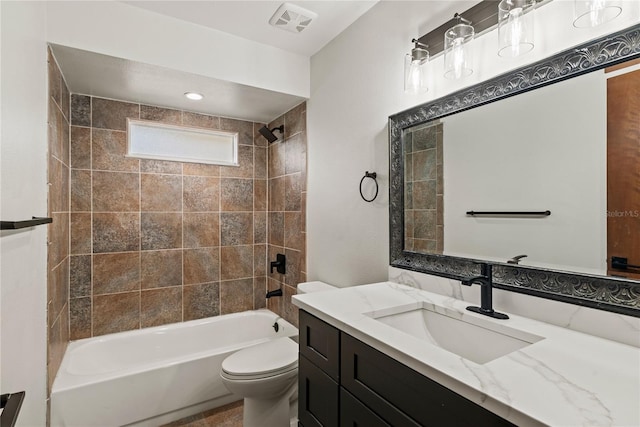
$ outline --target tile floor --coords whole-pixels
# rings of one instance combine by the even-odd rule
[[[198,414],[172,422],[160,427],[242,427],[242,423],[243,401],[238,401],[233,403]]]

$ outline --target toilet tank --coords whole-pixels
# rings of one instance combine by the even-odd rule
[[[324,282],[318,281],[307,282],[299,283],[297,287],[297,294],[304,294],[308,293],[319,292],[338,289],[337,288]]]

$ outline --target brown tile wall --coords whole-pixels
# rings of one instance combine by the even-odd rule
[[[431,253],[442,254],[444,239],[443,214],[443,151],[442,147],[443,135],[443,125],[440,123],[428,126],[412,129],[404,133],[405,158],[405,250],[423,253]]]
[[[70,161],[69,130],[70,104],[70,96],[68,88],[52,55],[48,51],[48,84],[49,88],[48,107],[48,149],[49,153],[48,168],[49,191],[48,196],[48,215],[54,219],[48,227],[48,254],[47,305],[48,331],[48,350],[47,367],[49,392],[62,360],[69,338],[69,323],[68,300],[70,260],[69,251],[70,231],[69,227],[70,205],[69,179]]]
[[[70,338],[75,339],[265,307],[266,276],[268,187],[267,142],[256,132],[261,124],[195,113],[73,94],[71,98],[71,212],[70,287],[69,292]],[[126,158],[126,121],[128,117],[239,132],[239,167]]]
[[[268,178],[269,205],[268,212],[268,262],[275,261],[278,253],[286,254],[286,275],[268,272],[268,290],[282,289],[284,294],[282,298],[270,298],[266,306],[292,323],[298,326],[298,309],[291,302],[291,296],[296,294],[297,284],[306,281],[306,209],[307,153],[306,103],[302,103],[269,124],[270,130],[283,124],[285,128],[284,137],[269,145]]]
[[[263,124],[80,95],[71,95],[71,214],[70,282],[69,297],[70,339],[76,339],[265,307],[266,301],[268,250],[284,250],[293,262],[286,277],[269,276],[270,286],[286,285],[287,302],[272,308],[293,321],[290,297],[298,281],[304,277],[303,197],[306,179],[306,124],[304,106],[298,107],[279,119],[290,124],[292,131],[286,135],[287,152],[280,141],[268,148],[266,141],[257,131]],[[126,158],[126,121],[129,117],[239,132],[239,167],[234,167]],[[270,155],[284,167],[275,180],[268,179],[273,166],[268,162]],[[272,215],[273,200],[268,194],[275,190],[282,201]],[[270,238],[279,239],[276,246],[267,246]],[[282,219],[281,224],[271,221],[274,215]],[[285,233],[285,222],[295,231]],[[277,225],[277,231],[267,231]]]

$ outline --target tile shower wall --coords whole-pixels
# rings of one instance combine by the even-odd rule
[[[269,178],[268,247],[268,262],[275,261],[278,253],[286,254],[286,275],[278,274],[275,270],[268,273],[268,290],[283,289],[283,298],[270,298],[267,304],[268,308],[277,313],[293,324],[298,325],[298,310],[291,302],[291,296],[296,294],[297,284],[306,281],[306,213],[307,154],[306,103],[302,103],[268,125],[270,129],[284,124],[285,128],[284,137],[269,146],[269,161],[268,174]]]
[[[404,135],[405,157],[405,250],[423,253],[443,253],[444,234],[443,219],[443,127],[442,122],[434,125],[424,126],[406,131]]]
[[[70,285],[70,338],[75,339],[265,307],[266,282],[268,182],[267,141],[256,132],[261,124],[194,113],[74,94],[71,98],[71,204]],[[148,160],[125,157],[126,143],[126,120],[128,117],[239,132],[239,167]]]
[[[50,390],[55,376],[61,363],[69,338],[69,313],[68,308],[69,268],[70,264],[69,251],[70,232],[69,227],[69,181],[70,159],[69,131],[70,97],[68,88],[52,55],[48,51],[48,82],[49,92],[48,103],[48,149],[49,153],[48,170],[49,191],[48,196],[48,215],[54,219],[48,226],[48,272],[47,285],[48,351],[47,358],[48,390]]]

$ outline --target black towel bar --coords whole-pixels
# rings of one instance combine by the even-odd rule
[[[44,217],[32,217],[32,220],[14,221],[0,221],[0,230],[12,230],[25,228],[45,224],[52,223],[52,218]]]
[[[550,209],[545,211],[467,211],[465,215],[474,216],[484,215],[489,216],[547,216],[551,215]]]

